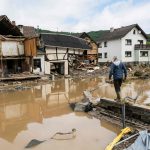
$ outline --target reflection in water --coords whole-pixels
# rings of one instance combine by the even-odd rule
[[[82,150],[86,148],[87,150],[90,149],[96,150],[97,149],[103,149],[114,137],[119,130],[119,128],[107,122],[98,120],[90,117],[84,113],[73,113],[68,104],[72,102],[80,101],[83,97],[83,91],[87,89],[95,88],[99,84],[105,83],[105,79],[95,78],[89,78],[87,79],[74,80],[72,79],[64,79],[53,82],[50,84],[35,86],[31,89],[20,91],[4,93],[0,93],[0,147],[5,150],[9,149],[13,150],[22,149],[30,140],[34,138],[39,139],[44,139],[45,137],[49,137],[56,132],[60,131],[64,132],[72,129],[73,128],[77,128],[78,134],[77,138],[73,141],[65,141],[58,144],[58,141],[51,141],[51,145],[47,142],[34,149],[50,149],[63,150],[59,146],[63,145],[65,150],[70,149],[74,146],[74,149]],[[145,84],[141,81],[135,81],[125,85],[123,85],[122,94],[125,96],[133,96],[140,92],[141,96],[139,102],[145,95],[145,91],[149,91],[150,89],[149,83]],[[99,97],[103,97],[114,98],[115,96],[113,85],[105,84],[93,92],[93,96]],[[90,146],[86,145],[89,142]]]

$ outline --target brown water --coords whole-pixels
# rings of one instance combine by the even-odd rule
[[[72,130],[72,128],[76,128],[76,138],[69,140],[49,140],[32,149],[39,150],[47,150],[51,149],[56,150],[97,150],[103,150],[112,140],[120,130],[117,126],[109,122],[103,120],[99,120],[91,117],[84,113],[76,113],[71,110],[68,103],[73,102],[80,101],[83,97],[83,90],[88,89],[95,88],[98,84],[102,86],[93,92],[93,95],[97,97],[107,97],[111,98],[115,97],[113,86],[108,84],[104,84],[104,79],[95,78],[89,79],[64,79],[53,82],[50,84],[34,86],[27,90],[7,92],[0,93],[0,150],[23,150],[24,148],[30,140],[35,139],[41,140],[49,138],[56,132],[68,132]],[[129,95],[134,96],[137,92],[139,90],[138,85],[142,85],[138,83],[134,82],[123,86],[123,91],[126,91],[124,95]],[[147,91],[150,89],[148,85],[147,87]],[[145,91],[144,83],[142,84]]]

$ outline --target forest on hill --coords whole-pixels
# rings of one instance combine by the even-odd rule
[[[101,30],[97,31],[91,31],[86,33],[95,41],[97,41],[99,37],[101,37],[106,30]],[[81,33],[70,32],[66,32],[60,31],[62,32],[52,31],[48,30],[38,29],[38,33],[57,33],[61,34],[72,35],[76,36],[77,35]]]

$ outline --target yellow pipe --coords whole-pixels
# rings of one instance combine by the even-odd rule
[[[127,128],[122,129],[121,133],[112,141],[113,142],[109,144],[105,149],[106,150],[112,150],[115,145],[119,140],[120,142],[120,140],[124,135],[125,134],[129,133],[130,131],[131,133],[131,129],[129,127],[125,127]]]

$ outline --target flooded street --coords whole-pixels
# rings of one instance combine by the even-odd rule
[[[100,87],[93,91],[93,96],[100,97],[115,98],[115,94],[114,90],[113,85],[107,84],[104,79],[96,78],[90,78],[86,79],[62,79],[48,84],[33,86],[29,89],[16,91],[2,92],[0,94],[0,150],[23,150],[26,145],[33,139],[41,140],[41,141],[46,139],[46,141],[31,149],[40,150],[47,150],[51,149],[60,150],[85,150],[103,150],[107,144],[111,142],[114,137],[120,132],[120,128],[113,124],[104,120],[100,120],[93,118],[85,113],[73,112],[69,106],[69,103],[74,102],[80,101],[83,97],[83,91],[87,89],[91,89],[97,87],[98,84]],[[123,84],[122,95],[125,96],[130,96],[134,97],[138,93],[140,93],[138,103],[143,103],[144,99],[149,100],[150,93],[149,95],[150,86],[149,82],[145,81],[134,81],[129,83]],[[57,132],[70,132],[74,127],[76,130],[76,137],[72,139],[68,140],[57,140],[49,139]]]

